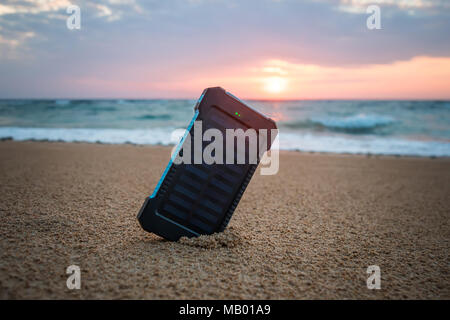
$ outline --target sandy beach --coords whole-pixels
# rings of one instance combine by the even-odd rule
[[[450,159],[380,157],[281,152],[279,174],[272,176],[260,176],[258,170],[243,197],[225,233],[193,239],[184,239],[176,243],[166,241],[141,229],[135,217],[146,196],[151,193],[168,161],[171,148],[148,146],[2,141],[0,149],[0,298],[73,299],[77,298],[190,299],[394,299],[450,299]],[[66,267],[77,264],[81,269],[81,290],[69,290],[66,286]],[[377,264],[381,270],[381,290],[368,290],[366,268]]]

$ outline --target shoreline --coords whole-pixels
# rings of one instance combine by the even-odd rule
[[[303,154],[333,155],[355,156],[368,157],[372,157],[376,158],[380,157],[393,158],[402,158],[433,159],[437,159],[450,160],[450,156],[429,156],[413,155],[391,154],[363,153],[353,153],[347,152],[341,153],[337,152],[313,151],[303,151],[298,149],[294,150],[290,150],[280,149],[280,152],[293,152]],[[118,143],[109,143],[98,141],[94,142],[84,141],[66,141],[62,140],[36,139],[16,140],[11,137],[4,137],[0,139],[0,143],[5,142],[20,142],[47,143],[75,144],[102,145],[109,145],[113,146],[128,145],[138,147],[156,147],[171,148],[176,145],[154,144],[139,144],[130,142]]]

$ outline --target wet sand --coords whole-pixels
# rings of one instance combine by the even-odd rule
[[[135,217],[144,200],[152,191],[168,161],[170,148],[146,146],[2,141],[0,149],[0,298],[74,299],[83,298],[213,299],[316,299],[399,298],[450,299],[450,159],[377,157],[281,152],[279,173],[274,176],[261,176],[257,170],[225,233],[193,239],[184,239],[174,244],[141,230]],[[66,286],[66,267],[77,264],[81,269],[81,290],[69,290]],[[369,290],[366,285],[367,269],[371,264],[381,267],[381,290]]]

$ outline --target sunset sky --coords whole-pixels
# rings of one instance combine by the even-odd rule
[[[0,3],[0,98],[197,98],[205,87],[221,86],[238,96],[247,99],[450,99],[450,1],[412,0],[300,0],[211,0],[138,1],[130,0],[89,1],[6,1]],[[368,4],[378,4],[381,9],[381,30],[369,30],[366,25]],[[81,8],[81,30],[69,30],[66,26],[67,8],[72,3]]]

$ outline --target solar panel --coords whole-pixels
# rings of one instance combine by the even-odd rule
[[[186,133],[178,146],[151,196],[146,199],[138,215],[138,219],[144,230],[151,232],[170,240],[177,240],[183,236],[191,237],[223,231],[228,224],[260,160],[260,154],[269,149],[275,136],[271,135],[271,129],[276,129],[275,122],[254,110],[229,93],[219,87],[205,89],[195,107],[195,114],[188,127]],[[201,156],[210,142],[203,138],[203,134],[210,129],[215,129],[222,133],[223,156],[218,155],[214,163],[209,164]],[[251,162],[250,140],[244,137],[245,145],[237,143],[238,136],[227,136],[227,129],[240,129],[244,132],[249,129],[254,129],[257,134],[258,153],[256,161]],[[259,133],[262,128],[268,130],[268,137],[264,142]],[[231,142],[233,146],[229,160],[227,156],[231,151],[226,144]],[[201,132],[195,130],[197,123],[201,123]],[[189,160],[180,163],[180,158]],[[215,156],[216,149],[210,153]],[[190,155],[182,153],[190,151]],[[199,154],[201,159],[196,159]]]

